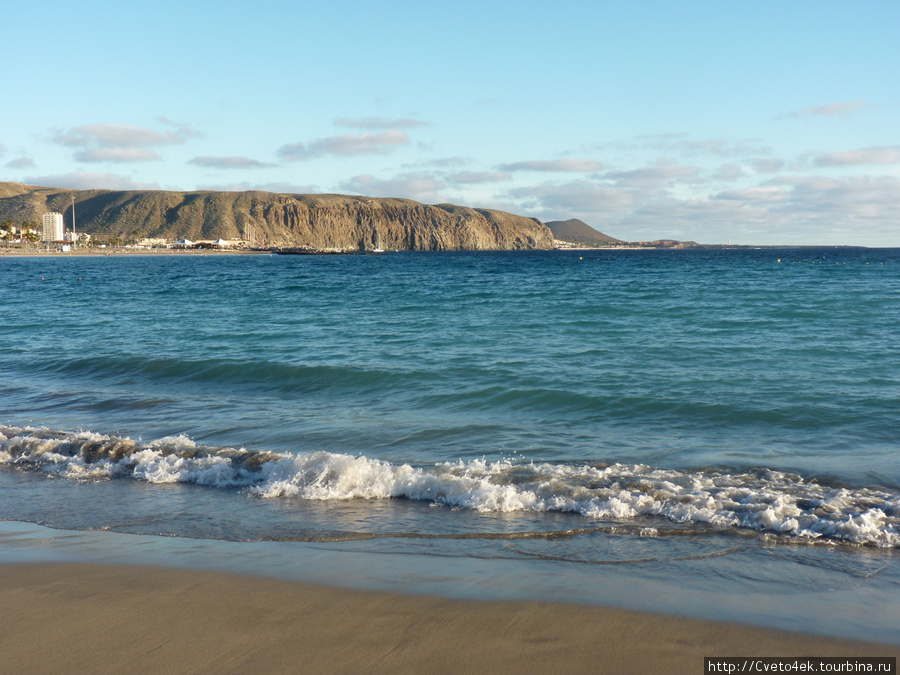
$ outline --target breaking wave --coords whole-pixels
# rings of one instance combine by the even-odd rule
[[[900,494],[880,488],[857,488],[824,485],[784,471],[761,470],[732,473],[715,469],[678,470],[623,464],[545,463],[474,460],[415,466],[359,456],[321,452],[293,454],[198,445],[186,436],[167,437],[147,443],[89,432],[71,432],[0,426],[0,465],[28,468],[61,478],[75,479],[130,478],[153,483],[182,483],[242,489],[260,498],[290,498],[312,500],[383,499],[396,498],[423,501],[442,506],[486,512],[561,512],[578,514],[592,521],[626,523],[638,519],[712,527],[719,531],[744,530],[801,540],[900,548]]]

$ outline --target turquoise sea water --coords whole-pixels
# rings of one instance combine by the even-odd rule
[[[0,519],[78,532],[85,542],[100,531],[149,536],[168,535],[257,551],[256,572],[279,574],[298,551],[365,561],[339,582],[360,585],[384,583],[387,568],[408,570],[391,584],[457,576],[455,593],[607,602],[900,642],[900,458],[900,249],[815,249],[393,254],[377,256],[180,256],[0,258]],[[673,584],[706,604],[658,591]],[[10,524],[0,549],[22,538]],[[110,535],[119,552],[131,546]]]

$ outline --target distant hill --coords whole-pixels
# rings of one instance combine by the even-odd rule
[[[554,239],[574,243],[597,244],[610,244],[621,243],[621,241],[596,230],[582,221],[577,219],[571,219],[564,221],[554,221],[546,223],[547,227],[552,231]]]
[[[201,240],[240,239],[246,229],[252,229],[254,241],[271,246],[306,246],[315,248],[370,249],[379,246],[395,250],[489,250],[552,249],[553,234],[541,221],[494,210],[470,208],[448,204],[428,205],[405,199],[338,195],[279,194],[259,191],[233,192],[181,192],[150,190],[77,190],[0,182],[0,223],[11,219],[16,226],[28,221],[40,223],[44,212],[62,212],[67,230],[71,228],[73,197],[75,201],[75,223],[77,232],[111,236]]]

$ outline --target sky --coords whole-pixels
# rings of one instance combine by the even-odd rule
[[[414,2],[192,1],[141,3],[48,1],[5,6],[3,102],[0,106],[0,180],[69,188],[200,190],[260,190],[295,193],[342,193],[499,209],[548,221],[578,218],[605,233],[624,240],[680,239],[712,244],[813,244],[900,246],[900,3],[893,1],[805,1],[494,1]]]

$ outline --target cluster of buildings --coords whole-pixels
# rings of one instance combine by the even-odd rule
[[[131,249],[239,249],[251,247],[253,243],[246,239],[226,240],[222,239],[193,241],[185,239],[174,241],[163,238],[147,238],[123,240],[121,236],[113,234],[97,234],[77,233],[66,229],[63,214],[56,212],[43,213],[41,223],[24,223],[18,228],[10,220],[0,226],[0,240],[15,243],[41,244],[47,246],[54,246],[63,251],[68,251],[77,245],[93,247],[125,247]]]
[[[62,213],[44,213],[41,224],[26,222],[17,228],[10,220],[0,225],[0,239],[15,242],[72,243],[76,241],[75,232],[65,229]],[[87,235],[81,235],[82,239]]]

